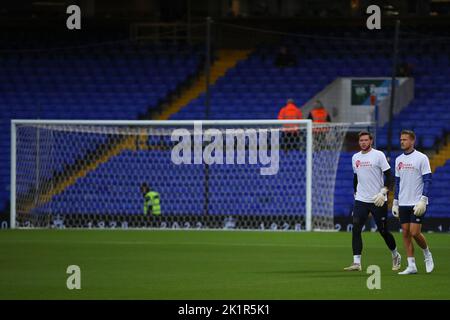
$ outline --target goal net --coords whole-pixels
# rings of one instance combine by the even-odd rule
[[[80,121],[12,120],[11,179],[11,226],[25,228],[144,228],[294,230],[333,230],[333,209],[336,172],[341,148],[349,125],[336,123],[312,124],[310,120],[148,121]],[[144,183],[150,188],[144,191],[141,187]]]

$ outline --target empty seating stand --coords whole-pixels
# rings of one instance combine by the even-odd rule
[[[10,168],[10,119],[65,119],[134,120],[155,108],[180,86],[196,74],[201,64],[201,57],[197,48],[184,45],[161,44],[157,45],[139,45],[126,41],[113,41],[103,45],[104,40],[95,38],[76,45],[55,39],[14,38],[3,35],[0,50],[7,50],[0,60],[0,142],[3,148],[0,154],[0,161],[6,168]],[[4,209],[9,198],[9,173],[5,170],[0,172],[0,212]],[[70,165],[76,158],[84,156],[86,149],[75,147],[67,155],[67,159],[59,159],[58,169],[63,169],[65,165]],[[51,47],[60,48],[52,51]]]

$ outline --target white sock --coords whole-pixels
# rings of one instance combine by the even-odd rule
[[[361,255],[354,255],[353,258],[353,263],[356,264],[361,264]]]
[[[393,257],[397,256],[399,254],[397,250],[397,248],[393,249],[395,250],[391,250],[392,254]]]
[[[408,266],[410,267],[412,267],[416,268],[415,259],[414,257],[409,257],[407,258],[408,262]]]
[[[431,253],[428,247],[424,249],[422,249],[423,251],[424,256],[426,257],[430,255]]]

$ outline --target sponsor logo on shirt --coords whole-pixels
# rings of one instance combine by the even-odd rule
[[[370,161],[362,161],[358,160],[355,162],[356,168],[365,167],[372,167],[372,165]]]
[[[410,169],[408,170],[414,169],[414,167],[412,163],[407,163],[399,162],[398,166],[397,167],[399,171],[403,170],[407,170]]]

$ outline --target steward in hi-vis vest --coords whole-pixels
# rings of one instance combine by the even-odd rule
[[[312,119],[314,123],[326,123],[331,122],[331,118],[329,114],[321,102],[321,101],[317,100],[314,105],[313,109],[309,112],[308,119]],[[314,127],[313,132],[327,132],[329,128],[322,127],[324,128],[315,128]]]
[[[286,106],[285,106],[279,111],[278,118],[280,120],[297,120],[302,119],[302,113],[300,109],[296,106],[294,100],[288,98],[287,102]],[[283,127],[287,129],[283,129],[284,132],[296,132],[298,129],[298,125],[292,124],[284,124]]]
[[[143,209],[144,215],[146,215],[150,212],[154,215],[161,215],[161,212],[160,197],[159,193],[155,191],[152,191],[149,186],[145,183],[144,182],[141,186],[141,191],[144,198],[144,205]]]

